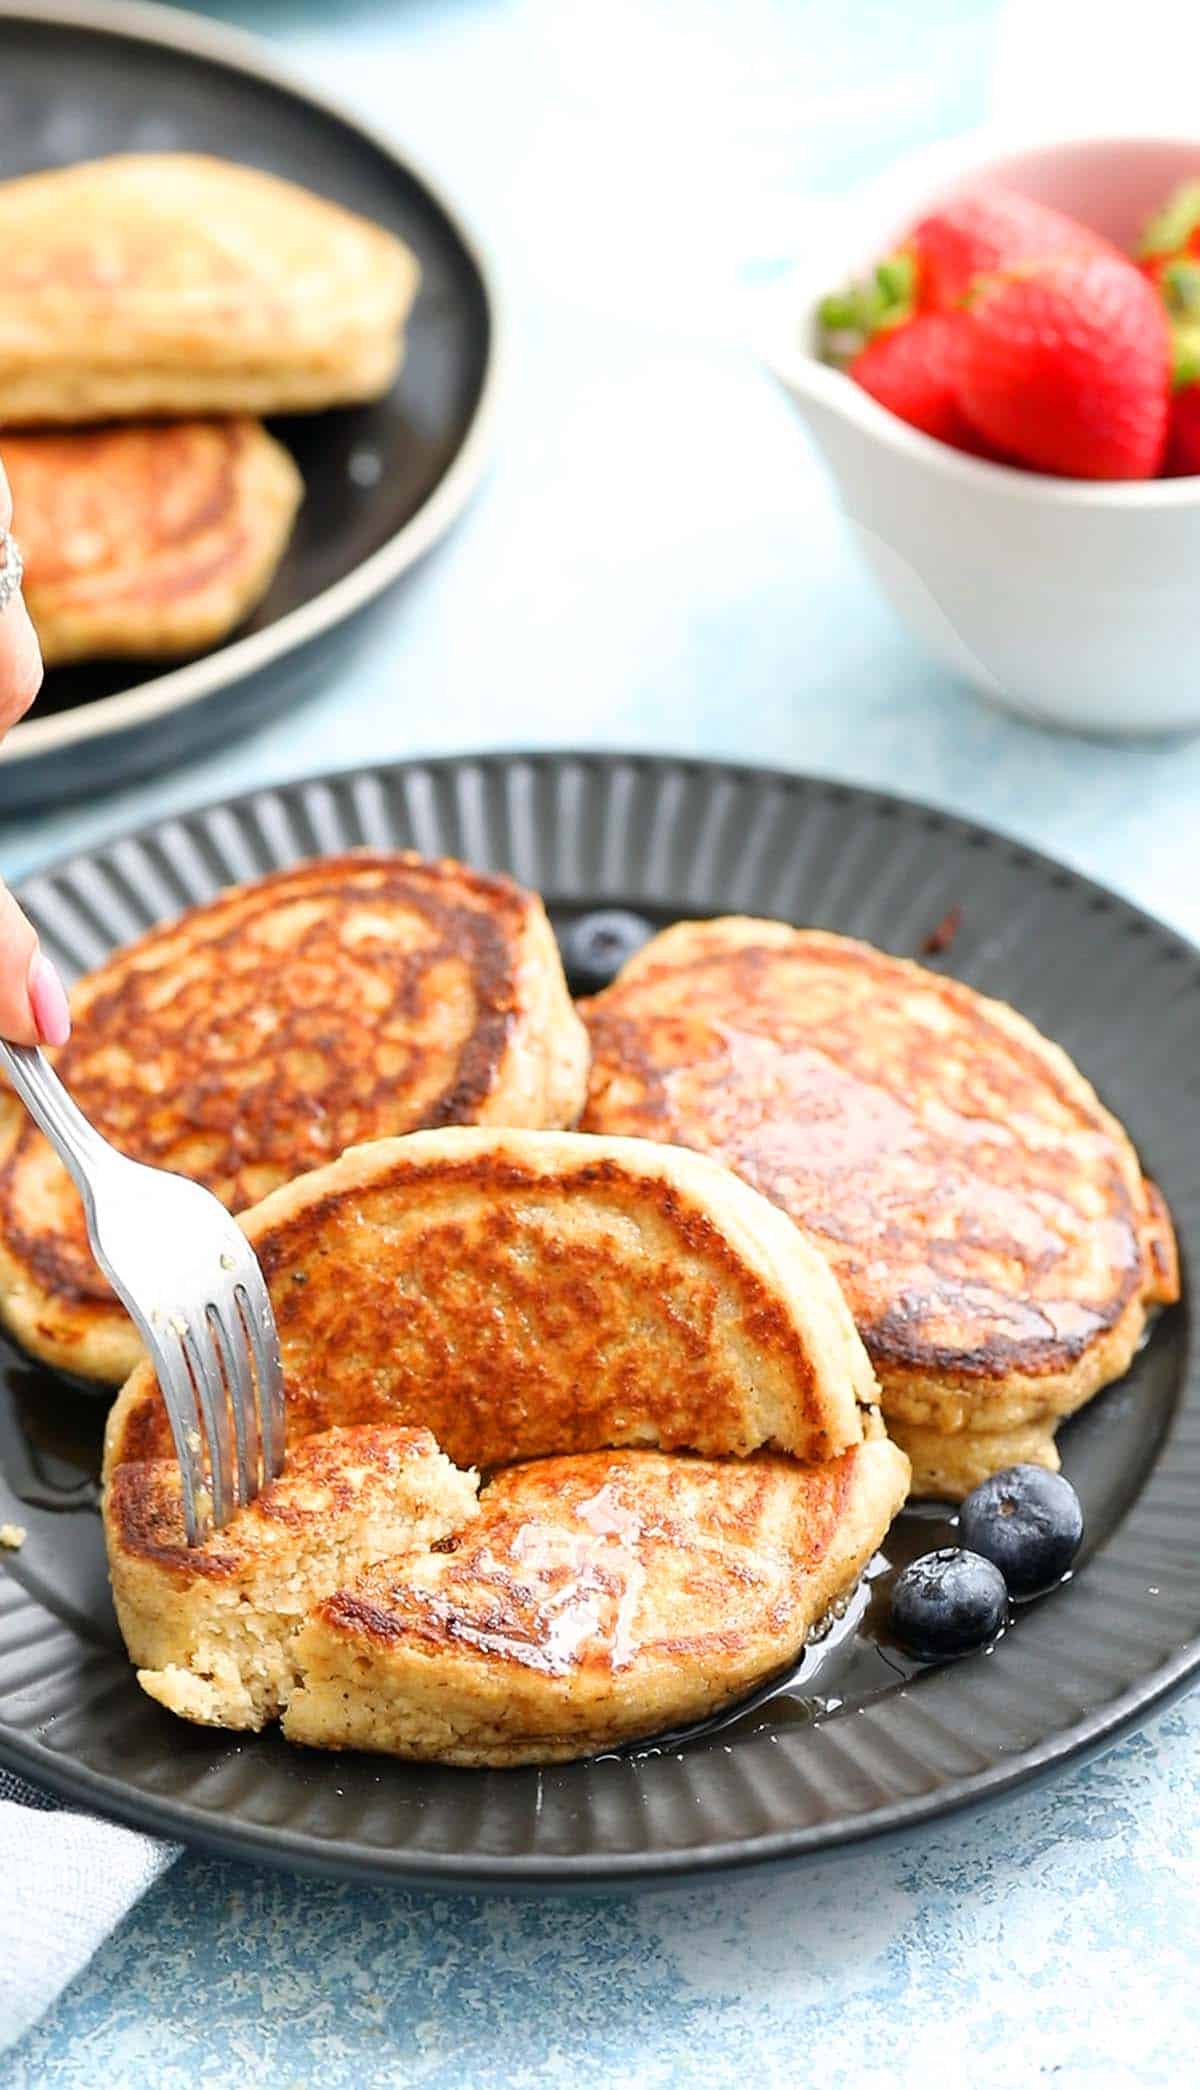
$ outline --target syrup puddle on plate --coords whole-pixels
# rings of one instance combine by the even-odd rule
[[[95,1512],[99,1505],[104,1426],[108,1407],[108,1394],[23,1362],[10,1362],[0,1384],[0,1467],[10,1492],[24,1507],[54,1513]]]

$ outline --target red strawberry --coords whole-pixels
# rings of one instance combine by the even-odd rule
[[[879,332],[849,365],[849,374],[878,402],[912,426],[955,447],[978,450],[983,446],[965,419],[957,400],[967,315],[929,313]]]
[[[1172,477],[1200,473],[1200,183],[1191,183],[1178,190],[1162,211],[1147,226],[1143,236],[1141,270],[1154,284],[1169,324],[1172,349],[1174,391],[1171,403],[1165,472]]]
[[[970,325],[965,332],[960,397],[969,421],[987,440],[1025,466],[1070,477],[1107,480],[1144,479],[1161,467],[1167,433],[1171,354],[1166,315],[1149,282],[1133,264],[1115,252],[1102,250],[1026,265],[983,279],[970,304]]]
[[[1200,384],[1192,383],[1175,392],[1171,406],[1170,427],[1165,470],[1169,476],[1186,476],[1200,473]]]
[[[1200,260],[1188,252],[1156,255],[1140,265],[1151,273],[1168,320],[1172,349],[1174,390],[1165,470],[1170,476],[1187,475],[1200,470],[1200,416],[1196,407],[1200,397]]]
[[[849,364],[849,374],[884,407],[929,435],[949,439],[958,421],[956,391],[961,327],[952,316],[930,315],[886,328],[875,336]]]
[[[1097,234],[1065,214],[996,185],[953,197],[918,222],[904,244],[916,261],[918,303],[922,309],[947,310],[962,303],[976,277],[1055,256],[1117,251]]]

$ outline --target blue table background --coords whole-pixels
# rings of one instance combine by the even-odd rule
[[[824,480],[789,410],[739,338],[747,302],[803,243],[819,203],[914,147],[985,118],[1002,21],[990,0],[610,0],[603,8],[569,0],[251,0],[215,11],[274,38],[304,71],[400,138],[454,193],[495,255],[508,306],[508,368],[495,467],[466,521],[393,601],[340,685],[251,740],[145,787],[0,828],[0,862],[8,878],[130,823],[260,782],[364,759],[492,745],[628,745],[766,760],[903,790],[1001,826],[1091,872],[1200,938],[1200,741],[1115,746],[1054,737],[981,706],[916,654],[855,567]],[[1164,2084],[1196,2079],[1200,1699],[1192,1699],[1094,1765],[993,1809],[889,1846],[671,1895],[584,1902],[451,1899],[323,1885],[185,1857],[0,2070],[11,2085],[270,2084],[473,2086],[479,2084],[726,2085],[744,2070],[764,2085],[1056,2084]]]

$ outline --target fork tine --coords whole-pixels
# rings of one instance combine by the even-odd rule
[[[267,1287],[256,1261],[240,1274],[234,1290],[240,1316],[254,1359],[257,1379],[259,1435],[262,1447],[264,1484],[278,1475],[283,1467],[286,1448],[286,1430],[283,1377],[279,1343]]]
[[[181,1340],[188,1366],[193,1376],[204,1420],[209,1450],[213,1519],[218,1531],[227,1523],[232,1512],[232,1454],[227,1391],[219,1352],[213,1341],[206,1315],[191,1317]]]
[[[259,1437],[255,1381],[239,1314],[235,1311],[235,1333],[231,1334],[219,1305],[213,1304],[208,1309],[209,1326],[221,1356],[232,1407],[236,1453],[235,1497],[241,1505],[253,1499],[258,1483],[261,1447]]]
[[[186,1177],[151,1169],[120,1154],[86,1119],[38,1048],[0,1042],[0,1059],[22,1101],[69,1171],[83,1200],[88,1236],[96,1261],[139,1330],[154,1366],[171,1426],[179,1466],[188,1544],[196,1544],[215,1523],[223,1527],[236,1504],[248,1500],[283,1468],[286,1435],[281,1357],[270,1299],[259,1266],[244,1235],[211,1193]],[[185,1236],[198,1269],[212,1256],[231,1277],[217,1281],[215,1300],[179,1304],[180,1271],[174,1261],[174,1243]]]
[[[143,1324],[143,1331],[166,1407],[180,1469],[187,1543],[194,1546],[206,1535],[211,1523],[211,1512],[204,1504],[201,1423],[195,1388],[180,1343],[172,1341],[152,1325]]]

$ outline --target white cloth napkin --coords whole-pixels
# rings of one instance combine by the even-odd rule
[[[178,1855],[180,1846],[163,1843],[126,1828],[64,1808],[11,1773],[0,1769],[0,2050],[17,2040],[41,2015]]]

